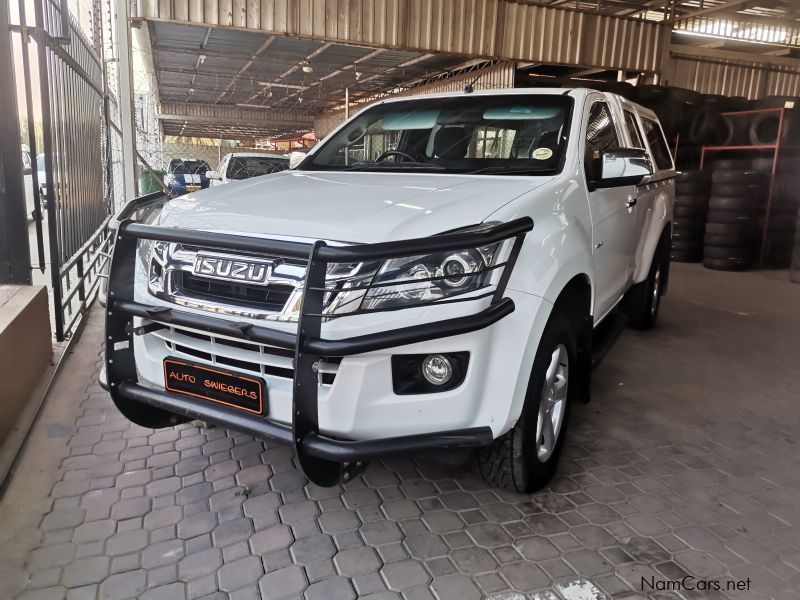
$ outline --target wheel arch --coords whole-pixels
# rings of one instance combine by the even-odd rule
[[[589,272],[581,271],[567,277],[566,281],[556,293],[554,302],[545,299],[533,320],[530,333],[518,374],[513,398],[510,406],[506,424],[502,429],[503,433],[514,426],[522,413],[535,357],[543,332],[556,311],[567,311],[576,316],[576,326],[578,330],[579,364],[581,377],[577,397],[582,404],[588,402],[589,382],[591,367],[591,348],[592,316],[591,311],[594,294]]]

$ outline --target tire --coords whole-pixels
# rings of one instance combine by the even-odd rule
[[[636,100],[641,103],[655,102],[665,100],[668,95],[668,87],[657,85],[642,85],[636,87]]]
[[[734,196],[714,195],[709,200],[709,211],[754,211],[757,207],[757,198],[751,195],[742,197]]]
[[[742,197],[750,199],[755,199],[759,197],[763,191],[763,187],[755,184],[728,184],[716,183],[711,188],[711,196],[723,196]]]
[[[704,258],[716,258],[734,260],[747,260],[751,254],[751,250],[749,246],[706,246],[703,251]]]
[[[751,236],[753,229],[752,223],[740,224],[724,224],[708,222],[705,228],[707,234],[714,234],[743,236]]]
[[[750,161],[749,169],[760,172],[765,173],[771,172],[773,164],[773,158],[755,158]]]
[[[706,233],[704,237],[704,244],[711,246],[726,246],[749,245],[751,242],[752,237],[750,236],[716,234]]]
[[[746,170],[751,169],[752,163],[751,159],[715,159],[711,165],[713,170]]]
[[[677,103],[692,107],[702,107],[704,104],[704,99],[703,94],[689,89],[678,87],[668,87],[668,95],[671,100]]]
[[[687,182],[704,182],[707,186],[710,185],[711,176],[709,171],[701,170],[689,170],[676,173],[676,181],[680,183]]]
[[[630,100],[635,100],[636,88],[632,84],[625,82],[606,82],[595,86],[596,89],[607,92],[616,94]]]
[[[703,258],[702,249],[695,251],[685,251],[673,249],[670,253],[670,260],[674,262],[679,262],[694,263],[702,261]]]
[[[706,209],[708,205],[709,195],[699,194],[680,194],[676,196],[676,206],[700,208]]]
[[[753,101],[753,109],[780,108],[784,108],[786,102],[795,102],[795,108],[800,101],[800,97],[790,96],[769,96],[765,98]]]
[[[555,473],[569,421],[571,395],[576,387],[578,362],[577,355],[577,329],[566,312],[556,312],[551,317],[540,340],[534,361],[522,413],[516,424],[505,434],[493,441],[492,445],[478,449],[478,467],[483,478],[489,485],[519,492],[532,492],[545,486]],[[540,408],[545,397],[546,375],[552,367],[555,371],[555,378],[565,384],[560,425],[545,460],[539,458],[539,437],[537,433],[537,423]],[[565,377],[563,369],[563,356],[567,356]],[[553,365],[558,350],[558,364]]]
[[[753,215],[747,212],[727,211],[709,211],[707,218],[707,224],[750,224],[754,223],[754,219]]]
[[[676,181],[676,195],[707,195],[710,187],[710,182],[697,180],[695,181]]]
[[[779,132],[780,117],[778,113],[763,113],[755,115],[751,123],[749,129],[749,142],[754,145],[765,144],[774,144],[777,140]]]
[[[709,269],[715,270],[732,271],[737,271],[746,270],[748,265],[748,261],[737,259],[732,260],[728,259],[712,258],[703,258],[703,266]]]
[[[672,232],[672,238],[673,242],[678,241],[685,241],[689,242],[703,238],[703,223],[699,225],[691,228],[675,227]]]
[[[668,99],[664,99],[657,102],[643,103],[656,113],[657,117],[668,140],[670,140],[669,145],[672,146],[672,142],[679,133],[683,119],[684,109],[680,104],[673,102]]]
[[[719,110],[715,107],[711,105],[705,105],[694,112],[694,115],[687,127],[686,137],[688,142],[691,144],[703,145],[708,143],[712,140],[717,129],[721,118]]]
[[[668,269],[668,258],[667,245],[663,242],[668,238],[662,238],[654,254],[647,278],[629,289],[624,299],[624,307],[631,327],[640,330],[648,330],[653,327],[657,319],[660,306],[660,300],[663,293],[663,285]]]
[[[683,220],[687,219],[700,221],[704,224],[705,223],[707,211],[705,207],[689,206],[684,206],[677,203],[673,210],[674,216],[677,220]]]
[[[713,184],[736,184],[740,185],[759,184],[763,179],[762,174],[751,170],[721,170],[717,169],[712,172],[712,180]]]
[[[746,111],[750,109],[751,103],[747,98],[740,96],[735,96],[731,97],[725,97],[721,102],[720,109],[724,112]]]
[[[691,252],[702,251],[704,244],[702,235],[695,239],[673,239],[671,243],[671,249],[674,251],[678,251]]]
[[[719,127],[712,138],[712,145],[723,146],[731,145],[734,143],[736,135],[736,128],[733,119],[727,116],[723,115],[719,122]]]

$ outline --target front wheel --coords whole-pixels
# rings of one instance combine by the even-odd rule
[[[570,398],[576,388],[571,382],[577,382],[577,330],[566,313],[556,313],[551,319],[544,331],[535,358],[522,413],[514,427],[487,447],[479,450],[478,459],[481,475],[489,485],[521,492],[535,491],[546,485],[555,472],[566,431],[570,412]]]

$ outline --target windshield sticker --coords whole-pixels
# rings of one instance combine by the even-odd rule
[[[531,157],[537,160],[545,160],[550,158],[553,156],[553,152],[550,148],[542,147],[543,148],[538,148],[533,151]]]

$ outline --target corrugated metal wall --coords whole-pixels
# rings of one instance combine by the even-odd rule
[[[743,96],[752,99],[773,95],[785,95],[796,96],[800,95],[800,67],[781,66],[758,62],[743,63],[731,60],[724,60],[687,56],[673,55],[668,71],[665,75],[667,83],[705,93]]]
[[[613,17],[567,9],[519,3],[512,0],[134,0],[136,17],[257,30],[284,35],[425,52],[444,52],[480,57],[656,72],[659,68],[659,59],[668,35],[667,27],[655,22]]]
[[[510,2],[503,2],[504,11],[502,32],[498,52],[504,57],[534,62],[569,64],[651,72],[659,71],[659,59],[667,42],[668,29],[654,22],[620,18],[570,10]]]
[[[515,67],[514,62],[504,62],[498,64],[426,84],[392,95],[392,97],[401,96],[411,96],[430,93],[455,92],[463,90],[467,83],[472,83],[475,89],[487,89],[510,88],[514,87]],[[319,138],[324,137],[344,120],[345,114],[343,109],[325,113],[314,118],[314,133]],[[383,98],[377,98],[371,102],[363,103],[351,108],[351,115],[361,110],[370,104]]]

